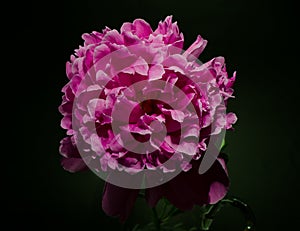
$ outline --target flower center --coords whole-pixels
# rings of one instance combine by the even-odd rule
[[[140,106],[143,111],[147,114],[149,115],[154,113],[156,106],[155,108],[155,103],[154,101],[156,100],[154,100],[148,99],[150,100],[146,100],[140,103]]]

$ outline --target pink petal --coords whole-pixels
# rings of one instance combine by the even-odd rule
[[[85,32],[82,36],[82,40],[83,39],[85,40],[85,44],[86,46],[92,44],[94,44],[100,42],[102,38],[101,39],[101,34],[99,32],[95,32],[95,31],[90,34],[86,33]]]
[[[149,68],[148,64],[144,59],[140,57],[132,66],[138,74],[143,75],[147,75],[148,73]]]
[[[90,100],[90,101],[87,106],[88,111],[91,118],[95,118],[96,117],[98,112],[102,112],[105,108],[105,100],[101,99],[94,99]]]
[[[176,148],[176,152],[177,151],[181,153],[184,153],[188,155],[191,155],[192,156],[196,154],[198,148],[198,144],[195,142],[191,142],[181,141],[180,146],[179,144]]]
[[[71,118],[73,118],[69,115],[66,116],[65,115],[61,121],[61,127],[65,129],[71,129],[72,125],[72,123]]]
[[[197,37],[197,40],[185,51],[183,55],[190,61],[192,61],[196,60],[205,48],[207,44],[207,40],[204,40],[199,34]]]
[[[122,25],[120,30],[122,34],[125,32],[131,32],[132,30],[132,23],[126,22],[124,23],[122,24],[124,25]]]
[[[178,110],[166,109],[162,108],[161,111],[165,113],[163,114],[171,115],[172,119],[181,123],[184,121],[185,116],[184,112]]]
[[[66,73],[68,78],[71,79],[73,76],[72,67],[72,63],[68,62],[66,64]]]
[[[105,55],[109,54],[110,50],[108,46],[104,44],[100,44],[102,45],[97,46],[94,51],[93,55],[94,61],[95,63],[105,56]]]
[[[165,72],[165,71],[162,65],[158,64],[153,66],[152,66],[149,71],[149,80],[156,80],[161,79],[163,75]]]
[[[209,202],[210,204],[214,204],[216,203],[223,198],[224,198],[227,193],[227,189],[228,190],[226,186],[223,186],[225,185],[221,183],[216,181],[211,184],[209,192],[209,198],[210,198]]]
[[[64,138],[60,141],[60,144],[59,151],[61,155],[67,158],[70,157],[80,157],[79,153],[75,145],[75,143],[73,137],[68,136]]]
[[[99,155],[101,155],[105,153],[104,149],[100,140],[100,137],[96,134],[92,134],[90,138],[91,142],[90,140],[91,144],[91,149]]]
[[[135,21],[134,19],[133,25],[135,28],[135,34],[139,36],[141,38],[145,38],[149,37],[149,35],[153,32],[151,26],[145,21],[141,19],[136,19]]]
[[[167,68],[171,70],[173,70],[179,72],[183,74],[185,74],[185,71],[184,71],[187,64],[187,61],[185,57],[181,55],[177,54],[170,56],[165,59],[162,64]]]
[[[233,124],[235,124],[237,120],[237,116],[233,113],[228,113],[226,116],[226,129],[231,129]]]
[[[140,42],[140,38],[136,35],[134,35],[131,31],[129,32],[130,31],[126,31],[122,33],[122,34],[124,38],[125,45],[129,45],[127,46],[137,44]]]
[[[120,33],[116,30],[114,30],[116,29],[112,30],[106,33],[106,34],[103,39],[103,41],[110,43],[112,43],[120,45],[124,44],[123,38]]]

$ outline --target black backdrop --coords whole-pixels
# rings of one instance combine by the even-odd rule
[[[208,41],[208,45],[200,59],[205,62],[216,56],[225,56],[229,73],[237,69],[237,79],[235,87],[236,99],[230,101],[229,110],[237,113],[239,119],[234,132],[228,132],[226,152],[230,158],[228,166],[231,180],[230,194],[237,195],[251,205],[257,217],[258,230],[295,230],[299,216],[299,176],[298,171],[300,166],[299,147],[298,97],[299,87],[298,54],[296,48],[298,24],[296,20],[296,5],[291,1],[252,0],[252,1],[225,0],[199,1],[94,1],[65,1],[55,6],[47,2],[12,4],[10,17],[3,16],[3,45],[2,54],[8,65],[4,65],[2,83],[2,125],[4,129],[3,150],[3,180],[1,209],[4,214],[4,220],[11,228],[18,227],[38,228],[42,230],[63,228],[67,230],[120,230],[120,225],[116,220],[106,217],[101,208],[101,197],[103,181],[90,172],[71,174],[62,169],[59,162],[58,144],[65,132],[59,126],[61,117],[57,110],[61,100],[61,88],[67,81],[65,74],[65,63],[78,45],[82,44],[81,34],[95,30],[101,30],[106,26],[119,29],[123,22],[143,18],[155,28],[158,22],[168,15],[173,15],[185,37],[185,48],[193,42],[199,33]],[[215,230],[240,230],[241,216],[236,210],[225,209],[214,226]],[[148,221],[150,215],[149,210],[142,201],[138,201],[130,220]],[[187,223],[194,222],[186,218]]]

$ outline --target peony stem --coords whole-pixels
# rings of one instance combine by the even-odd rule
[[[202,219],[200,231],[206,231],[210,230],[211,224],[212,224],[215,217],[222,207],[227,204],[237,208],[242,212],[244,216],[246,221],[246,225],[243,231],[255,231],[255,218],[254,214],[249,206],[244,202],[237,198],[233,197],[227,197],[223,199],[220,202],[210,206],[207,211],[203,214]]]
[[[154,223],[157,231],[160,231],[160,220],[157,213],[156,207],[154,207],[152,208]]]
[[[215,217],[220,210],[223,206],[222,202],[220,202],[218,203],[213,205],[209,205],[207,206],[208,208],[206,212],[202,215],[201,224],[200,230],[202,231],[206,231],[210,230],[211,224],[212,224]]]
[[[249,205],[244,202],[241,200],[235,197],[230,197],[228,196],[223,199],[217,203],[212,205],[207,205],[205,208],[206,211],[202,213],[201,220],[201,224],[200,231],[209,231],[214,220],[216,216],[219,212],[225,205],[229,205],[238,208],[243,214],[245,218],[246,223],[245,227],[242,231],[255,231],[255,217],[253,212],[249,206]],[[153,222],[157,231],[161,231],[161,226],[165,221],[163,217],[161,219],[158,215],[156,207],[153,207],[152,210],[153,218]],[[168,214],[168,218],[173,216],[181,211],[174,207]],[[145,198],[144,194],[140,193],[138,197]],[[165,210],[165,208],[166,204],[162,209]],[[164,210],[163,213],[161,214],[164,214]]]
[[[252,210],[249,206],[249,205],[244,202],[241,200],[235,197],[227,197],[222,200],[221,203],[226,204],[228,204],[237,208],[242,212],[245,218],[246,224],[246,225],[243,231],[255,231],[255,216]]]

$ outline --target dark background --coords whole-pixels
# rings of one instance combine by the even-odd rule
[[[71,174],[63,170],[60,166],[58,148],[60,139],[64,137],[64,131],[59,127],[61,116],[57,110],[61,100],[61,89],[67,81],[65,73],[65,63],[73,52],[82,43],[81,34],[95,30],[101,31],[105,26],[117,29],[126,21],[132,21],[136,18],[142,18],[149,22],[153,28],[168,15],[173,15],[185,37],[185,49],[189,46],[200,33],[208,42],[208,46],[199,59],[204,62],[218,55],[225,56],[229,73],[237,69],[237,79],[235,87],[235,99],[230,102],[228,111],[235,111],[239,118],[234,131],[227,133],[227,143],[226,152],[230,157],[228,165],[231,182],[230,194],[239,196],[252,207],[257,219],[258,230],[295,230],[298,225],[299,215],[299,170],[300,166],[299,147],[298,95],[299,87],[298,54],[296,44],[298,27],[295,2],[263,0],[241,1],[214,0],[210,1],[115,1],[64,1],[55,6],[47,2],[39,3],[11,3],[9,16],[3,16],[2,56],[8,64],[3,65],[2,92],[2,127],[4,132],[2,159],[3,180],[1,209],[4,214],[1,219],[12,228],[38,228],[42,230],[54,230],[62,228],[66,230],[120,230],[120,225],[116,220],[105,216],[101,209],[101,197],[103,181],[90,172]],[[242,217],[236,210],[227,208],[219,215],[213,230],[241,230]],[[146,223],[150,218],[150,211],[142,201],[138,201],[129,222],[141,221]],[[182,218],[188,226],[196,220],[195,216],[188,212],[186,217]]]

